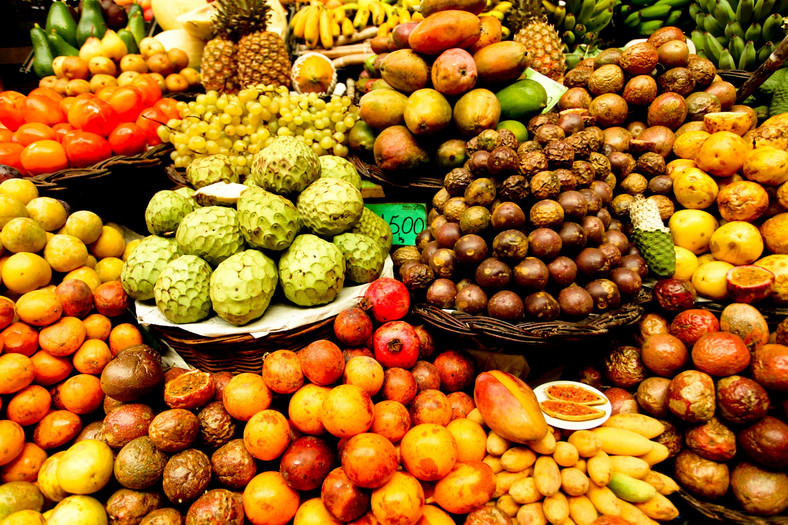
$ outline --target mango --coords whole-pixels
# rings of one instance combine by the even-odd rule
[[[612,471],[625,474],[637,479],[641,479],[645,480],[645,476],[650,472],[650,467],[648,463],[642,459],[631,456],[610,456]]]
[[[495,370],[480,373],[475,380],[474,397],[475,403],[487,426],[506,439],[519,443],[540,440],[547,434],[548,428],[545,420],[534,393],[528,385],[518,378],[510,374]]]
[[[14,481],[0,485],[0,519],[20,510],[35,510],[40,512],[44,506],[44,497],[40,490],[32,483],[24,481]]]
[[[524,45],[514,41],[501,41],[485,46],[472,55],[476,63],[479,76],[479,82],[488,85],[508,83],[519,78],[528,65],[526,49]]]
[[[434,62],[431,69],[431,77],[434,88],[445,95],[459,95],[472,89],[477,81],[477,68],[472,56],[465,49],[453,48],[442,52]]]
[[[399,125],[404,123],[404,111],[408,101],[408,97],[400,92],[389,89],[381,89],[372,91],[362,96],[359,101],[360,116],[364,122],[377,129],[382,130],[392,126]]]
[[[534,80],[524,79],[513,83],[497,92],[496,96],[501,106],[501,118],[507,120],[514,120],[522,122],[526,122],[543,111],[546,106],[547,98],[547,94],[543,86]]]
[[[412,31],[418,26],[420,22],[408,22],[399,24],[392,30],[391,39],[397,49],[405,49],[409,48],[409,37]]]
[[[411,49],[400,49],[387,54],[381,63],[380,68],[381,77],[388,84],[395,89],[409,94],[419,89],[426,87],[430,79],[429,67],[424,59]]]
[[[434,135],[446,129],[452,121],[452,107],[444,96],[434,89],[426,88],[413,92],[408,99],[404,112],[404,120],[407,127],[414,135]]]
[[[644,481],[643,481],[623,473],[614,471],[607,486],[616,496],[625,501],[636,503],[642,503],[654,498],[657,494],[656,488]]]
[[[675,519],[679,514],[678,510],[672,502],[668,498],[663,495],[658,493],[651,499],[645,502],[640,503],[636,503],[636,505],[644,514],[653,519],[661,521],[669,521]]]
[[[474,136],[486,129],[495,129],[501,115],[501,106],[493,92],[482,88],[477,88],[466,93],[454,104],[453,117],[455,125],[461,134],[465,136]],[[541,416],[541,410],[537,408]]]
[[[479,39],[472,45],[467,49],[472,55],[484,47],[502,40],[502,24],[495,16],[485,16],[480,17],[481,25],[481,33]]]
[[[448,10],[460,10],[469,12],[475,14],[481,13],[486,8],[486,0],[422,0],[419,10],[422,15],[426,18],[435,13]]]
[[[392,172],[407,172],[425,166],[429,161],[429,153],[421,146],[416,141],[414,137],[405,126],[397,125],[385,129],[376,137],[373,149],[373,153],[376,163],[382,170]]]
[[[425,18],[411,33],[408,40],[411,49],[419,53],[431,55],[438,54],[448,49],[457,47],[462,48],[472,45],[479,39],[481,32],[481,23],[478,16],[467,11],[453,10],[444,10]]]

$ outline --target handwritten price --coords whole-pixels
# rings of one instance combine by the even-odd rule
[[[412,204],[389,203],[385,204],[372,204],[367,206],[380,216],[389,224],[392,230],[394,245],[411,245],[415,244],[416,236],[426,228],[426,210],[424,204]]]

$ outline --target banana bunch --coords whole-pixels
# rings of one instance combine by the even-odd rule
[[[513,2],[506,0],[495,2],[488,1],[485,11],[479,14],[480,17],[485,16],[493,16],[502,22],[501,33],[502,31],[502,39],[507,39],[511,34],[510,28],[503,24],[504,21],[508,12],[510,12],[513,6]]]
[[[420,4],[420,0],[401,0],[394,4],[387,3],[380,0],[359,0],[360,5],[368,4],[371,11],[371,17],[374,25],[378,27],[378,36],[387,36],[397,25],[414,21],[420,21],[424,19],[423,15],[416,10]],[[359,11],[363,10],[362,6]]]
[[[615,8],[620,0],[559,0],[557,4],[547,0],[542,0],[542,5],[550,17],[556,29],[569,50],[574,49],[577,45],[584,44],[593,46],[599,41],[599,33],[611,22]]]
[[[734,69],[753,70],[766,60],[786,34],[786,25],[788,18],[784,18],[781,13],[788,15],[788,0],[696,0],[689,8],[689,13],[695,21],[696,28],[690,35],[698,53],[709,59],[720,69]]]
[[[693,0],[635,0],[620,7],[621,24],[630,31],[633,37],[647,37],[663,26],[673,26],[680,25],[683,17],[685,17],[687,5],[692,4]]]

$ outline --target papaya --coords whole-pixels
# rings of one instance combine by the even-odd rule
[[[419,9],[420,13],[426,18],[435,13],[448,10],[457,10],[466,11],[475,14],[483,12],[486,6],[486,0],[422,0]]]
[[[408,41],[411,49],[419,53],[431,55],[438,54],[448,49],[457,47],[464,48],[473,44],[479,39],[481,32],[481,23],[478,16],[467,11],[453,10],[439,11],[422,21],[411,32]]]
[[[479,82],[488,85],[500,85],[518,79],[528,65],[527,51],[524,45],[514,41],[500,41],[483,47],[474,53],[473,57],[477,67]]]
[[[732,303],[725,307],[720,316],[720,327],[721,331],[733,333],[741,338],[751,352],[760,346],[767,343],[770,336],[768,324],[760,312],[754,307],[748,304],[742,303]]]
[[[496,97],[501,105],[501,116],[502,120],[516,120],[522,122],[526,122],[543,111],[546,106],[547,98],[547,94],[544,88],[538,82],[528,79],[524,79],[516,82],[502,89],[496,93]]]

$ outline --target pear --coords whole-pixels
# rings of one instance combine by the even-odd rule
[[[53,71],[56,77],[61,78],[63,77],[63,63],[66,57],[64,56],[59,56],[54,58],[52,63]]]
[[[101,54],[106,57],[118,63],[128,51],[125,44],[115,31],[111,30],[107,30],[101,40]]]
[[[102,55],[102,42],[99,38],[91,36],[87,38],[83,45],[81,47],[79,51],[79,57],[87,63],[89,62],[91,58]]]

